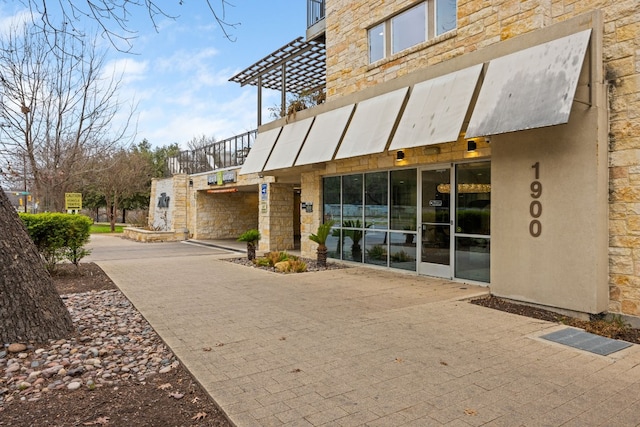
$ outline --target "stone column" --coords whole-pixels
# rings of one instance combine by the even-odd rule
[[[260,241],[258,250],[262,252],[290,250],[294,248],[293,215],[294,186],[291,184],[267,183],[267,194],[266,201],[261,199],[259,209],[259,229],[262,236]]]

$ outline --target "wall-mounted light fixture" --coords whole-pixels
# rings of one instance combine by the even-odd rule
[[[476,150],[477,146],[476,142],[473,140],[468,140],[467,145],[467,151],[471,152]]]
[[[400,161],[404,160],[405,156],[404,151],[400,150],[396,152],[396,161]]]

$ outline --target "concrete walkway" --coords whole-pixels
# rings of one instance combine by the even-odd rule
[[[97,262],[135,305],[229,417],[238,426],[498,426],[592,426],[635,426],[640,425],[640,345],[604,357],[545,341],[537,337],[564,326],[500,312],[466,303],[463,299],[486,293],[486,288],[362,267],[292,275],[281,275],[230,263],[222,258],[239,255],[222,249],[179,243],[135,243],[112,236],[94,236],[91,243],[94,252],[88,260]]]

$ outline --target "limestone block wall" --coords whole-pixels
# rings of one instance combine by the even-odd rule
[[[259,251],[276,251],[289,250],[294,248],[294,238],[293,224],[294,216],[293,212],[294,206],[294,186],[291,184],[283,184],[271,182],[267,184],[267,202],[260,200],[259,215],[259,229],[262,235],[259,244]]]
[[[254,192],[245,192],[210,194],[201,191],[196,194],[196,206],[197,216],[196,225],[191,227],[195,239],[234,239],[249,229],[258,228],[258,194]]]

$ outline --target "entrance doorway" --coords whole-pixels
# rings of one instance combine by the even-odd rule
[[[451,242],[452,238],[451,203],[450,193],[451,171],[450,167],[441,169],[421,171],[421,244],[419,273],[439,277],[452,278]]]
[[[420,189],[421,199],[418,204],[421,208],[420,247],[420,260],[418,271],[421,274],[446,278],[458,278],[488,283],[490,279],[490,221],[491,171],[489,162],[457,164],[452,167],[421,170]]]

